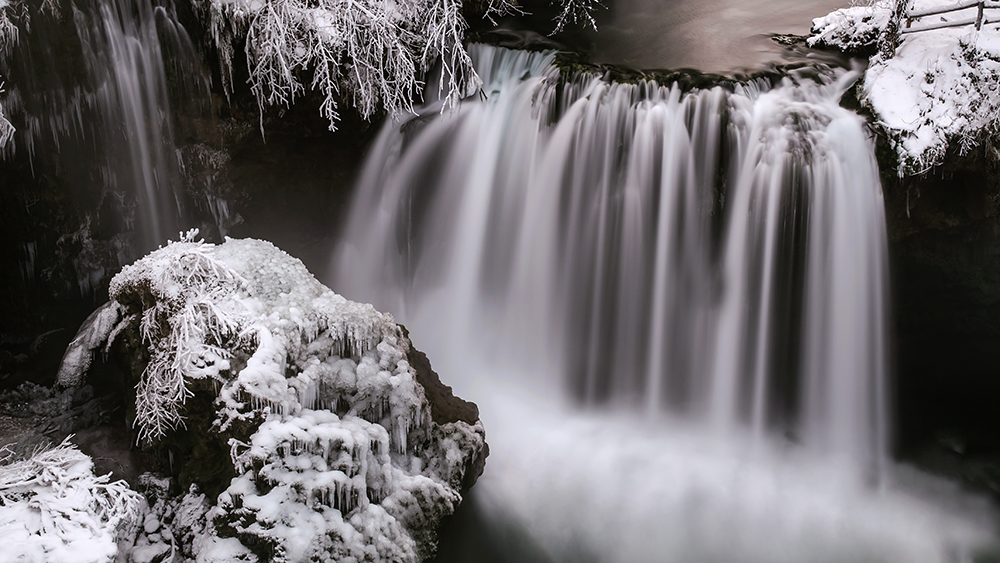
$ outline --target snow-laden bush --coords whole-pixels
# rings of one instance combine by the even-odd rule
[[[107,562],[117,557],[119,539],[130,534],[139,514],[140,496],[131,490],[124,481],[109,482],[109,476],[94,476],[92,460],[67,441],[58,446],[36,452],[24,460],[0,459],[0,535],[3,539],[3,559],[9,561],[48,561],[64,563]]]
[[[73,342],[60,371],[61,385],[80,385],[87,362],[80,359],[122,337],[133,344],[133,359],[145,361],[136,386],[134,426],[147,444],[176,436],[193,414],[202,424],[189,433],[189,439],[203,439],[207,433],[228,441],[229,451],[223,453],[236,475],[218,498],[201,541],[226,551],[224,538],[235,537],[263,557],[277,561],[421,561],[434,553],[438,523],[456,508],[468,472],[480,466],[485,449],[483,427],[477,420],[435,420],[416,370],[409,364],[410,342],[392,317],[364,304],[351,302],[320,284],[301,263],[263,240],[229,240],[220,246],[195,241],[193,231],[178,242],[172,242],[122,270],[110,283],[111,304],[91,316]],[[209,393],[214,413],[191,413],[187,406],[196,393]]]

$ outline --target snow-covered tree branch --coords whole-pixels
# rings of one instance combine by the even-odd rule
[[[324,96],[320,111],[334,129],[339,118],[337,102],[347,99],[366,120],[383,108],[394,114],[412,109],[412,99],[423,85],[423,76],[440,60],[442,71],[439,84],[444,98],[453,103],[479,86],[479,79],[461,42],[467,25],[461,14],[461,3],[457,0],[401,0],[397,1],[351,0],[210,0],[208,10],[211,35],[218,52],[226,91],[231,93],[234,46],[244,39],[250,86],[261,108],[272,105],[289,105],[309,87]]]
[[[453,105],[482,85],[462,42],[468,25],[462,14],[462,0],[206,0],[204,11],[219,58],[223,86],[228,96],[233,90],[233,61],[237,45],[244,41],[250,88],[261,109],[274,105],[288,106],[308,88],[323,95],[320,111],[334,130],[339,119],[338,103],[347,100],[367,120],[383,109],[394,115],[412,110],[413,98],[419,95],[428,72],[437,64],[441,70],[436,86],[446,105]],[[555,33],[572,23],[597,28],[592,13],[602,4],[597,0],[558,0],[562,10],[556,19]],[[511,0],[492,0],[484,6],[486,19],[519,11]]]

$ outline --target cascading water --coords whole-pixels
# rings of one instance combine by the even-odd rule
[[[180,177],[171,122],[170,100],[167,89],[167,61],[179,66],[170,76],[183,84],[182,92],[192,93],[195,100],[208,100],[208,87],[197,67],[198,58],[185,31],[163,7],[155,6],[148,0],[133,2],[117,0],[100,4],[91,18],[78,10],[75,15],[90,78],[98,87],[96,91],[97,105],[106,131],[108,175],[112,185],[131,187],[140,205],[139,223],[145,248],[154,248],[178,231],[178,218],[184,214],[179,193]]]
[[[473,48],[485,86],[479,102],[472,98],[450,112],[432,103],[407,120],[386,124],[366,162],[343,243],[336,256],[333,288],[396,313],[459,393],[479,402],[493,445],[489,468],[476,491],[492,512],[512,514],[555,560],[650,561],[942,561],[957,553],[981,531],[896,491],[899,470],[887,476],[886,374],[886,243],[881,191],[876,164],[861,118],[836,103],[855,75],[831,70],[820,81],[790,76],[774,85],[765,80],[689,92],[648,82],[617,85],[587,74],[561,81],[550,54]]]
[[[8,83],[4,107],[18,131],[3,149],[7,156],[22,149],[34,161],[42,151],[54,159],[78,192],[96,191],[113,202],[125,230],[136,230],[135,250],[140,253],[156,247],[178,232],[178,220],[184,211],[171,105],[185,104],[184,113],[196,119],[206,114],[209,104],[208,84],[191,41],[171,9],[148,0],[81,0],[69,3],[47,2],[36,8],[18,7],[26,13],[20,19],[22,28],[9,39],[13,45],[7,73]]]

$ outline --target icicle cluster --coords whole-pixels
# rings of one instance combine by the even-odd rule
[[[119,535],[129,531],[138,517],[141,497],[130,489],[124,481],[109,482],[109,475],[98,477],[93,474],[93,463],[89,458],[66,440],[57,447],[37,452],[28,459],[13,461],[0,458],[0,537],[5,538],[4,557],[19,561],[58,561],[70,563],[99,562],[112,560],[117,555]]]
[[[420,561],[428,555],[428,548],[415,542],[413,530],[426,534],[429,524],[452,512],[461,497],[450,484],[421,473],[421,458],[409,458],[407,469],[394,465],[385,428],[353,416],[339,417],[332,412],[304,410],[297,416],[272,415],[253,436],[249,445],[232,441],[236,470],[242,473],[220,497],[215,517],[226,523],[246,544],[269,544],[275,561]]]
[[[92,361],[95,351],[102,348],[106,351],[108,345],[127,324],[120,321],[123,309],[117,301],[110,301],[90,314],[83,324],[83,327],[69,344],[64,354],[57,377],[60,384],[65,387],[73,387],[80,386]]]
[[[255,483],[266,484],[267,488],[290,487],[300,495],[302,502],[310,506],[324,505],[347,513],[372,501],[377,503],[384,495],[384,480],[382,466],[390,463],[388,452],[388,435],[383,427],[352,417],[342,420],[333,412],[307,410],[296,416],[274,416],[260,426],[244,452],[236,454],[242,444],[233,441],[236,472],[251,475]]]
[[[2,148],[12,139],[15,132],[15,129],[4,114],[3,107],[0,103],[0,148]],[[3,83],[0,81],[0,95],[4,94]],[[0,27],[4,24],[0,19]],[[0,30],[0,34],[4,33]]]

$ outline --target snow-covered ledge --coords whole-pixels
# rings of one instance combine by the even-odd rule
[[[185,556],[207,560],[344,561],[421,561],[434,555],[440,521],[455,511],[464,491],[481,474],[487,453],[485,434],[475,406],[451,395],[391,316],[341,297],[318,282],[299,261],[265,241],[229,239],[219,246],[194,240],[194,232],[123,269],[110,283],[111,302],[88,319],[67,351],[59,377],[60,385],[81,385],[91,354],[117,341],[127,352],[137,379],[133,426],[146,444],[177,444],[186,440],[218,445],[230,479],[220,495],[205,499],[194,490],[183,501],[159,502],[160,513],[175,505],[205,506],[185,523],[165,536]],[[141,541],[133,550],[151,549]]]
[[[813,33],[809,45],[831,47],[851,52],[880,50],[872,56],[859,90],[859,100],[874,113],[877,126],[884,131],[898,158],[897,170],[900,176],[922,173],[941,163],[949,149],[965,156],[978,147],[996,153],[995,138],[1000,132],[1000,24],[984,24],[979,32],[972,26],[936,29],[901,35],[898,46],[881,49],[896,0],[877,0],[870,6],[858,6],[839,10],[813,21]],[[924,17],[925,21],[940,23],[965,19],[976,13],[974,9]],[[944,0],[913,0],[908,9],[919,10],[950,4]],[[992,154],[996,160],[1000,154]]]

